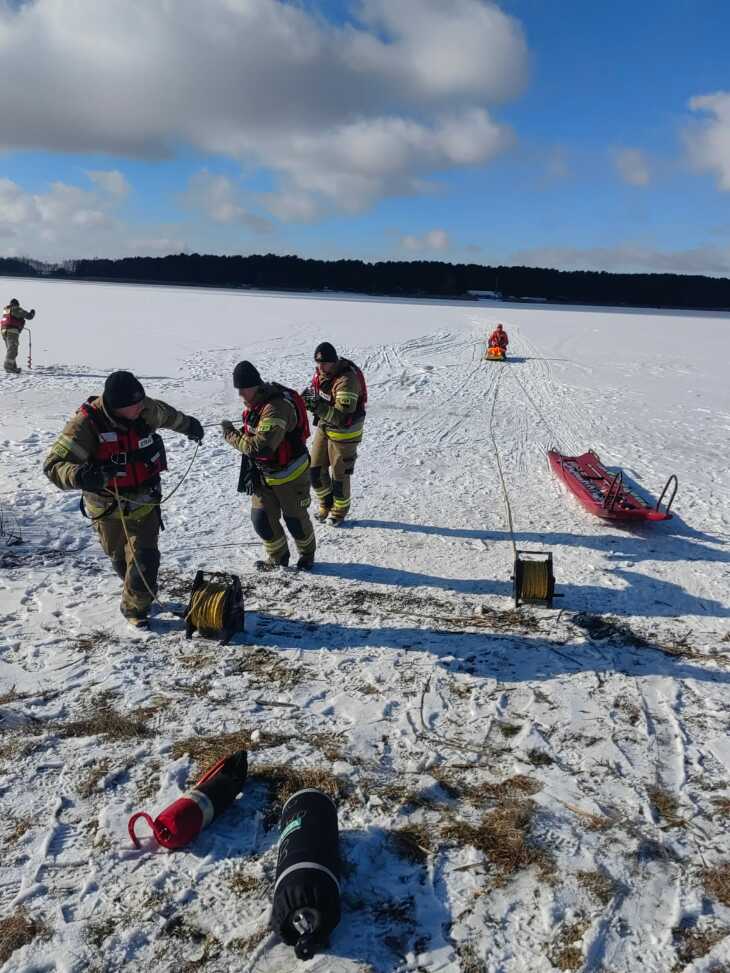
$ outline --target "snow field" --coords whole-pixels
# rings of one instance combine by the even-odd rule
[[[728,470],[725,458],[730,405],[724,373],[730,334],[722,316],[340,299],[193,290],[12,281],[26,306],[35,306],[32,372],[2,380],[0,501],[18,518],[27,544],[1,550],[0,727],[3,808],[0,904],[8,916],[22,908],[49,929],[9,957],[7,971],[122,969],[294,971],[492,971],[717,969],[730,960],[726,938],[730,915],[711,878],[730,858],[725,824],[728,802]],[[302,388],[309,380],[313,347],[325,337],[362,366],[369,381],[370,409],[353,485],[352,519],[339,529],[319,525],[316,572],[252,573],[260,548],[235,487],[238,462],[214,425],[241,412],[229,380],[233,364],[248,356],[265,376]],[[119,584],[78,512],[78,495],[58,493],[40,474],[42,459],[69,414],[117,367],[132,367],[152,394],[211,424],[190,474],[163,511],[161,602],[149,635],[130,633],[118,612]],[[280,799],[295,782],[317,782],[337,794],[344,868],[343,919],[328,950],[306,966],[267,933]],[[249,745],[251,777],[236,805],[184,852],[131,848],[125,822],[135,810],[159,811],[183,790],[217,737]],[[674,521],[631,531],[592,520],[550,475],[544,452],[553,444],[568,452],[593,447],[607,464],[620,464],[635,487],[655,498],[671,471],[681,480]],[[198,567],[240,573],[246,593],[247,635],[225,649],[197,637],[186,643],[179,613]],[[559,600],[555,609],[511,609],[512,549],[494,450],[497,441],[519,548],[553,551]],[[499,319],[511,336],[508,364],[481,363],[484,338]],[[191,461],[193,446],[167,432],[169,493]],[[693,358],[685,353],[691,328],[704,336]]]

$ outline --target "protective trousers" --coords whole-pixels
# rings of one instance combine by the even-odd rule
[[[127,517],[126,524],[129,539],[128,543],[120,517],[111,515],[93,523],[103,550],[111,560],[116,572],[124,582],[121,604],[121,610],[125,617],[138,618],[147,616],[153,598],[145,585],[145,581],[152,592],[157,593],[157,579],[160,561],[158,542],[160,527],[160,516],[158,508],[154,509],[141,518]],[[135,563],[135,558],[143,574],[144,580]]]
[[[16,329],[2,329],[2,335],[6,348],[4,367],[6,371],[13,372],[18,371],[17,360],[19,345],[19,331]]]
[[[350,483],[357,456],[358,443],[330,440],[321,427],[317,427],[311,450],[310,478],[313,490],[319,501],[321,510],[331,508],[331,517],[335,519],[344,519],[350,509],[351,497]]]
[[[251,499],[251,518],[255,531],[263,541],[266,554],[271,561],[278,563],[287,563],[289,556],[288,542],[281,524],[282,517],[289,532],[294,539],[299,555],[312,556],[317,546],[313,527],[308,511],[311,500],[306,466],[297,478],[284,484],[271,486],[262,483],[256,490]]]

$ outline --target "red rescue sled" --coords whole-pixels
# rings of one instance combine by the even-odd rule
[[[502,361],[506,360],[506,353],[505,349],[497,345],[487,347],[484,357],[484,360],[491,360]]]
[[[589,512],[600,518],[619,521],[662,521],[671,519],[670,508],[676,494],[678,485],[676,475],[670,476],[655,506],[651,507],[624,484],[622,471],[612,473],[606,470],[596,453],[591,450],[578,456],[566,456],[555,450],[548,450],[548,457],[551,468]],[[661,509],[664,498],[668,495],[665,509]]]

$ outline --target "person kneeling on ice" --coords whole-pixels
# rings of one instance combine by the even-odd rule
[[[160,501],[160,474],[167,468],[163,439],[154,431],[160,427],[178,432],[197,444],[203,439],[204,431],[199,421],[158,400],[148,398],[139,380],[128,371],[115,371],[107,377],[102,396],[89,398],[68,422],[44,461],[43,472],[61,490],[82,489],[81,512],[90,520],[104,550],[124,584],[120,608],[123,615],[136,627],[147,627],[149,610],[157,591],[157,578],[160,560],[158,537],[161,526]]]
[[[498,347],[502,349],[506,352],[509,342],[508,336],[501,323],[499,323],[488,339],[488,347]]]
[[[27,311],[22,308],[17,299],[13,298],[5,307],[0,322],[0,328],[6,349],[4,368],[7,372],[18,374],[21,370],[17,365],[17,358],[20,333],[24,328],[26,320],[33,320],[35,313],[35,309]]]
[[[264,383],[257,369],[247,360],[236,365],[233,374],[233,383],[245,405],[242,418],[243,426],[239,432],[230,421],[222,421],[221,426],[226,442],[243,454],[239,490],[251,494],[251,518],[255,531],[263,541],[267,559],[255,562],[258,570],[268,570],[289,564],[290,553],[287,540],[280,521],[281,516],[299,551],[298,568],[308,571],[313,566],[316,542],[313,526],[308,513],[310,491],[307,473],[310,463],[306,442],[310,432],[307,414],[301,395],[277,383]]]
[[[486,347],[493,348],[500,348],[504,351],[507,351],[507,346],[509,343],[509,337],[500,323],[489,336],[489,341]]]
[[[321,506],[315,516],[321,523],[326,520],[335,525],[343,522],[350,508],[351,498],[350,482],[357,456],[358,446],[362,439],[367,403],[367,389],[365,379],[359,367],[347,359],[339,357],[334,347],[328,342],[322,342],[315,350],[314,358],[317,368],[310,386],[303,393],[308,410],[312,412],[317,429],[312,448],[311,484]]]

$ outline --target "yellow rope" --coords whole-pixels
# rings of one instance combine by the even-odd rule
[[[522,560],[522,575],[521,596],[523,600],[534,600],[544,601],[548,600],[550,592],[549,561],[532,561]]]
[[[192,594],[190,608],[185,617],[197,630],[202,629],[206,630],[221,631],[224,626],[224,606],[228,588],[224,585],[207,582]]]

